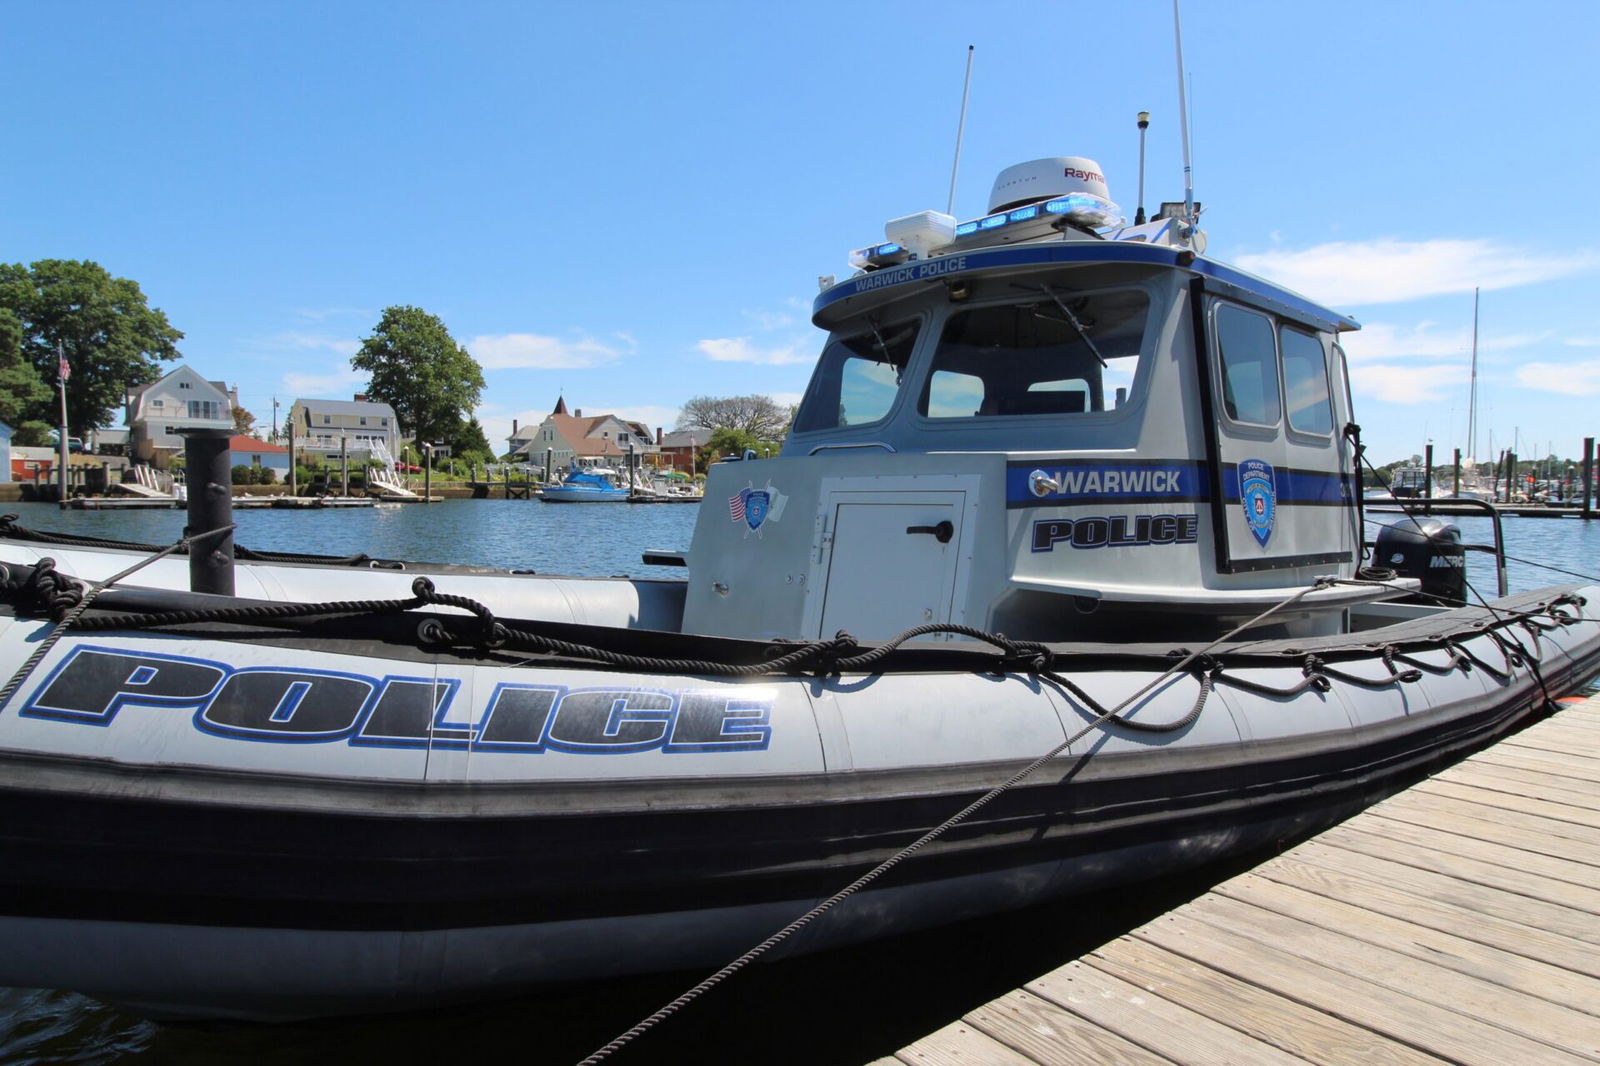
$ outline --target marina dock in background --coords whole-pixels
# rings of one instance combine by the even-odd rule
[[[1593,1062],[1600,1057],[1600,720],[1600,695],[1566,707],[1131,932],[981,1006],[874,1064],[1116,1062],[1121,1063],[1424,1063]]]

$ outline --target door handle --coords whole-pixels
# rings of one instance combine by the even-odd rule
[[[948,543],[954,536],[954,527],[952,521],[944,520],[935,525],[921,526],[911,526],[906,529],[907,534],[926,534],[934,536],[940,544]]]

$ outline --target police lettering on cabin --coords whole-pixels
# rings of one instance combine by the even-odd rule
[[[1072,519],[1054,519],[1038,520],[1033,523],[1031,550],[1036,553],[1053,551],[1057,544],[1064,543],[1075,549],[1145,546],[1159,544],[1196,544],[1198,537],[1198,515],[1184,514],[1095,516]]]
[[[661,690],[500,683],[475,715],[469,707],[455,708],[461,680],[394,676],[373,677],[344,672],[232,665],[183,657],[83,645],[75,648],[24,704],[24,717],[109,727],[123,708],[140,707],[192,711],[194,727],[205,734],[231,739],[285,743],[342,742],[352,746],[453,748],[522,753],[623,754],[657,750],[667,753],[708,753],[767,750],[771,739],[775,691],[757,688]]]

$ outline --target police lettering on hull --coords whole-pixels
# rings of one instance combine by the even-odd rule
[[[775,692],[764,688],[661,690],[615,687],[588,688],[508,682],[498,684],[480,709],[454,708],[461,681],[389,675],[378,677],[328,670],[249,667],[159,653],[83,645],[74,648],[21,708],[22,717],[107,727],[124,707],[138,706],[192,711],[196,730],[229,739],[286,743],[343,742],[352,746],[456,748],[520,753],[623,754],[656,750],[668,753],[760,752],[769,748]]]

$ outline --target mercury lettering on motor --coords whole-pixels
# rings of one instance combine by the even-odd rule
[[[1036,553],[1053,551],[1058,544],[1064,543],[1075,549],[1145,546],[1156,544],[1191,544],[1198,540],[1198,514],[1182,514],[1092,516],[1073,519],[1051,519],[1037,520],[1033,523],[1031,550]]]
[[[467,748],[478,751],[620,754],[658,750],[669,753],[709,753],[766,750],[769,744],[775,694],[770,690],[665,690],[500,683],[477,712],[451,720],[460,680],[262,667],[233,667],[222,662],[79,645],[22,707],[22,716],[108,727],[124,706],[192,708],[197,730],[232,739],[286,743],[343,742],[353,746]]]

